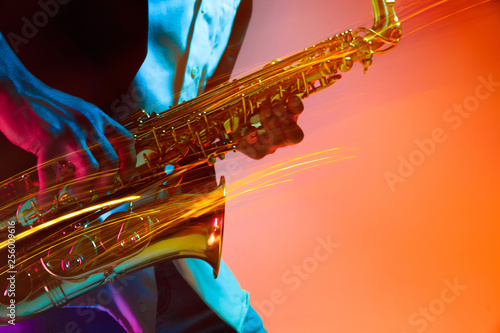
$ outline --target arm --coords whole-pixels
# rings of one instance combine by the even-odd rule
[[[36,155],[40,191],[43,195],[39,197],[41,206],[46,208],[54,194],[52,187],[57,179],[57,161],[70,161],[75,167],[75,177],[80,180],[77,188],[82,193],[91,181],[100,188],[111,185],[115,179],[117,170],[125,179],[135,164],[135,154],[132,136],[120,125],[95,106],[80,99],[51,88],[47,86],[29,73],[12,51],[2,35],[0,34],[0,113],[0,129],[11,142]]]

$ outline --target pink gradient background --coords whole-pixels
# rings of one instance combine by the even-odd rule
[[[260,161],[253,161],[239,154],[232,154],[217,166],[220,173],[228,175],[229,189],[234,189],[236,181],[270,166],[311,153],[337,147],[347,156],[357,157],[309,169],[286,178],[292,181],[245,194],[239,199],[228,202],[223,257],[238,278],[243,288],[249,291],[255,308],[262,314],[266,328],[271,332],[376,332],[411,333],[415,332],[500,333],[500,193],[500,156],[500,87],[455,129],[442,118],[447,109],[473,95],[482,75],[500,83],[499,51],[500,1],[491,1],[464,11],[459,11],[480,1],[455,0],[447,2],[405,21],[402,42],[388,54],[376,56],[366,76],[358,64],[331,88],[305,100],[305,112],[298,121],[307,135],[300,145],[284,149]],[[334,1],[318,0],[255,0],[253,17],[237,65],[237,74],[299,50],[345,29],[372,25],[371,2],[367,0]],[[414,141],[430,138],[434,128],[442,128],[446,137],[415,171],[392,191],[383,175],[388,171],[397,173],[400,154],[406,158],[418,148]],[[341,245],[292,290],[292,284],[282,276],[294,266],[309,260],[318,244],[317,237],[327,238]],[[400,0],[396,4],[400,18],[404,19],[433,2]],[[455,281],[467,287],[450,303],[439,302],[446,281]],[[411,317],[422,320],[419,308],[434,306],[426,325],[409,321]],[[281,293],[278,304],[269,307],[272,293]]]

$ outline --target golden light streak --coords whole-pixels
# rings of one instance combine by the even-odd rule
[[[418,28],[412,31],[405,34],[407,36],[431,25],[438,22],[457,14],[464,11],[483,4],[492,1],[490,0],[486,0],[479,3],[471,5],[471,6],[461,9],[449,14],[442,17],[433,21]]]
[[[276,185],[293,181],[293,179],[287,179],[287,180],[271,183],[257,186],[248,190],[243,191],[238,194],[240,195],[251,192],[257,190],[272,186]],[[233,198],[235,197],[234,195]]]
[[[286,161],[257,172],[233,183],[228,191],[228,194],[226,198],[227,201],[232,201],[244,194],[288,182],[292,181],[292,179],[280,180],[302,171],[339,161],[356,157],[357,156],[336,156],[334,155],[312,159],[309,158],[322,154],[329,153],[333,151],[337,151],[340,153],[346,151],[339,148],[335,148],[313,153]],[[243,189],[248,185],[254,184],[260,181],[261,183],[253,186],[248,189]],[[284,172],[288,170],[293,170],[290,172]],[[269,179],[264,179],[269,177],[274,176]],[[311,160],[302,161],[305,159]]]
[[[339,150],[341,148],[333,148],[309,154],[292,159],[275,165],[261,171],[259,171],[250,176],[238,181],[233,184],[237,187],[243,186],[255,181],[255,178],[262,178],[277,173],[283,167],[288,164],[303,160],[314,156],[326,153]],[[303,163],[310,163],[310,161],[307,161]],[[295,164],[295,166],[299,165],[301,163]],[[286,168],[294,167],[294,166],[290,166]],[[324,157],[327,158],[332,158],[330,157]]]
[[[24,232],[23,232],[15,237],[16,241],[17,241],[26,237],[41,230],[49,227],[65,220],[82,215],[83,214],[97,210],[104,207],[118,204],[129,201],[135,200],[140,198],[140,196],[131,196],[124,198],[120,199],[106,202],[101,204],[85,208],[62,216],[44,223]],[[9,241],[5,241],[0,244],[0,249],[7,247]]]

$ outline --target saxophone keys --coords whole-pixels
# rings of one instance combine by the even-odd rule
[[[144,164],[149,170],[152,166],[156,165],[152,162],[156,162],[159,157],[159,155],[155,150],[147,148],[141,151],[137,154],[137,157],[136,168],[142,167]]]
[[[79,202],[74,193],[71,186],[63,186],[59,192],[58,195],[58,203],[60,207],[69,207],[72,205],[79,204]]]
[[[333,75],[337,72],[337,69],[334,63],[328,61],[323,63],[322,64],[320,68],[320,74],[324,77],[329,77]]]
[[[366,74],[368,69],[372,62],[371,58],[370,60],[362,61],[361,62],[363,66],[363,73]]]
[[[32,197],[21,204],[19,206],[16,213],[16,218],[22,226],[27,226],[32,227],[36,224],[43,223],[43,215],[47,213],[42,214],[39,209],[36,197]]]
[[[343,60],[342,64],[340,65],[340,69],[342,72],[346,72],[350,70],[353,66],[353,62],[350,57],[345,57]]]
[[[227,119],[223,124],[225,130],[227,134],[234,133],[239,127],[239,117],[231,114],[231,118]]]
[[[208,161],[209,165],[214,165],[216,162],[216,158],[215,154],[213,154],[208,157]]]

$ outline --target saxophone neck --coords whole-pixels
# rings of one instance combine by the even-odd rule
[[[372,0],[372,3],[374,18],[372,29],[374,31],[381,37],[395,43],[399,42],[399,38],[401,37],[401,26],[395,11],[395,0]]]

